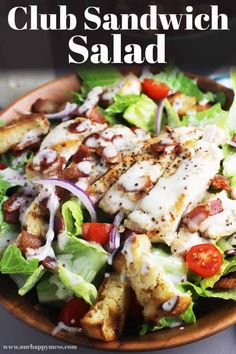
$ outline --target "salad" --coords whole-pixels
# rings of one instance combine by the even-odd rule
[[[124,76],[114,68],[82,69],[79,73],[81,84],[80,91],[71,93],[71,101],[60,104],[51,100],[39,98],[31,107],[31,112],[8,125],[1,121],[0,134],[0,273],[9,275],[17,284],[19,295],[23,296],[33,289],[37,292],[38,303],[58,310],[58,330],[83,331],[90,337],[106,341],[114,340],[124,333],[138,333],[142,335],[149,331],[195,323],[198,304],[202,297],[236,300],[236,99],[228,111],[224,110],[225,98],[223,93],[202,92],[195,81],[176,68],[167,66],[164,71],[154,74],[146,70],[139,77],[132,73]],[[236,87],[236,74],[233,70],[232,78]]]

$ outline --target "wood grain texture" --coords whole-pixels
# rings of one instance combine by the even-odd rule
[[[66,342],[74,343],[80,347],[84,347],[103,350],[126,351],[148,351],[178,346],[192,342],[214,334],[236,323],[236,303],[229,301],[223,301],[212,299],[210,307],[208,301],[205,307],[206,312],[200,316],[195,326],[186,326],[181,330],[177,328],[167,329],[142,336],[123,336],[119,341],[109,342],[103,342],[91,339],[82,334],[73,335],[69,333],[61,332],[55,335]],[[26,297],[20,297],[17,293],[17,289],[15,285],[9,277],[0,275],[0,303],[10,312],[21,320],[34,327],[50,335],[56,325],[54,311],[38,312],[35,307],[37,300],[33,292],[29,293]],[[0,114],[0,119],[4,119],[9,122],[21,116],[16,112],[27,112],[30,108],[37,98],[50,98],[62,103],[68,96],[68,92],[78,90],[80,85],[76,75],[70,74],[40,87],[14,102]],[[230,90],[206,78],[192,74],[188,75],[198,80],[199,87],[204,91],[211,91],[215,92],[224,91],[227,97],[226,108],[230,107],[233,97],[233,92]],[[131,71],[136,71],[141,68],[135,69]],[[132,70],[129,66],[128,71]]]

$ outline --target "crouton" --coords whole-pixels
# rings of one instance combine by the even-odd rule
[[[122,253],[115,261],[115,269],[123,269],[123,262],[122,257],[125,258],[125,276],[127,276],[140,304],[143,308],[144,320],[158,324],[160,319],[165,316],[176,316],[182,313],[187,309],[191,302],[191,296],[187,294],[184,294],[177,289],[176,286],[167,275],[162,267],[158,262],[158,258],[153,255],[151,251],[151,243],[149,239],[146,235],[135,235],[128,238],[125,243]]]
[[[98,300],[81,320],[81,325],[88,336],[94,338],[105,341],[111,341],[117,339],[122,332],[124,325],[129,303],[129,296],[130,288],[128,283],[117,274],[111,274],[109,278],[105,278],[99,290]]]
[[[49,129],[49,123],[47,119],[43,115],[39,114],[30,114],[32,115],[25,116],[11,124],[0,128],[0,154],[2,154],[13,148],[20,149],[20,147],[24,148],[25,146],[38,141],[39,137],[48,133]]]

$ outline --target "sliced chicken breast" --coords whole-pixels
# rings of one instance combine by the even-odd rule
[[[186,251],[187,251],[192,247],[199,244],[209,243],[210,242],[203,237],[197,232],[192,233],[184,226],[182,226],[176,235],[172,243],[171,244],[171,250],[172,254],[183,256],[185,255]]]
[[[204,195],[207,190],[211,180],[216,174],[220,167],[220,163],[223,157],[222,151],[214,144],[210,144],[204,141],[199,141],[194,148],[193,156],[181,160],[175,171],[167,171],[165,175],[159,180],[155,186],[141,202],[138,208],[131,213],[125,221],[125,226],[137,232],[147,232],[153,242],[163,242],[169,245],[172,243],[176,235],[175,233],[181,220],[182,216],[187,210],[191,206],[195,205],[203,199]]]
[[[103,130],[108,126],[105,124],[100,124],[84,118],[76,118],[76,119],[61,123],[53,129],[50,132],[43,141],[39,151],[27,168],[27,174],[29,178],[32,178],[36,175],[53,176],[57,176],[60,171],[64,168],[67,161],[75,154],[83,140],[88,136]]]

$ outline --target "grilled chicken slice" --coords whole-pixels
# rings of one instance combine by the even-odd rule
[[[142,145],[143,141],[149,139],[151,135],[140,129],[135,129],[134,131],[127,127],[120,125],[114,125],[103,130],[95,134],[93,134],[84,139],[83,143],[72,159],[72,161],[65,171],[71,169],[72,167],[77,169],[81,175],[76,184],[84,189],[97,180],[117,164],[121,162],[130,152]],[[85,153],[86,148],[87,152]]]
[[[107,125],[105,124],[100,124],[84,118],[76,118],[76,119],[61,123],[53,129],[50,132],[43,141],[39,151],[31,162],[27,167],[26,173],[30,179],[36,175],[53,176],[57,176],[61,170],[62,171],[70,157],[74,155],[78,149],[84,138],[85,138],[91,134],[98,132],[105,129]]]
[[[184,129],[184,133],[182,127],[172,130],[166,127],[159,136],[139,144],[135,148],[129,155],[125,156],[121,162],[111,169],[102,177],[89,187],[87,191],[92,197],[94,201],[98,202],[118,180],[121,176],[125,174],[135,163],[139,163],[146,160],[150,160],[150,152],[152,156],[151,159],[153,159],[153,155],[155,156],[155,160],[159,158],[160,153],[164,153],[165,152],[171,155],[171,153],[174,149],[177,154],[176,146],[177,148],[179,143],[180,144],[194,137],[194,138],[199,139],[203,134],[203,130],[196,128]],[[133,199],[131,194],[129,199]],[[105,210],[107,208],[104,206]],[[147,185],[147,178],[146,183]]]
[[[210,242],[203,237],[202,238],[198,232],[191,233],[187,228],[188,227],[182,226],[176,235],[172,243],[171,244],[171,250],[172,254],[181,255],[179,256],[184,256],[186,252],[187,251],[192,247],[196,245],[201,244],[207,243]]]
[[[165,316],[175,316],[185,311],[191,303],[191,298],[188,294],[184,294],[177,289],[172,278],[170,278],[158,261],[158,256],[151,252],[151,243],[147,235],[133,235],[127,239],[124,245],[120,259],[115,260],[115,267],[119,269],[123,268],[121,256],[125,265],[123,272],[125,276],[129,279],[131,287],[132,287],[136,295],[138,301],[143,308],[144,319],[158,324],[160,319]]]
[[[22,150],[28,146],[30,146],[35,143],[39,142],[41,136],[46,135],[49,130],[49,123],[47,119],[41,114],[30,114],[32,115],[24,116],[18,120],[6,126],[0,128],[0,154],[4,153],[11,149]]]
[[[129,304],[129,300],[130,286],[128,282],[120,277],[118,274],[111,274],[109,278],[105,278],[99,290],[98,300],[81,320],[81,325],[86,334],[90,337],[105,341],[109,341],[116,340],[119,336],[122,333]]]
[[[175,156],[174,147],[172,147],[172,151],[168,153],[165,151],[162,152],[159,158],[149,154],[145,154],[142,161],[135,163],[128,171],[121,175],[117,182],[110,188],[99,203],[99,207],[109,214],[114,214],[120,210],[128,214],[137,207],[137,205],[141,199],[153,186],[161,176],[166,168],[167,168]]]
[[[212,196],[207,202],[218,199],[222,202],[222,211],[205,219],[199,226],[199,230],[205,238],[214,239],[212,240],[217,240],[222,237],[229,236],[236,232],[236,200],[231,200],[233,199],[228,198],[226,191],[223,191],[219,193]]]
[[[175,161],[170,169],[159,180],[155,186],[141,202],[138,208],[131,213],[125,221],[126,227],[137,232],[144,232],[148,234],[152,242],[163,242],[170,245],[177,234],[175,234],[181,220],[182,216],[190,207],[195,205],[203,199],[204,195],[207,190],[212,178],[216,175],[220,167],[220,163],[223,157],[222,151],[214,144],[210,144],[204,141],[198,141],[192,152],[192,156],[179,161],[175,168]]]

